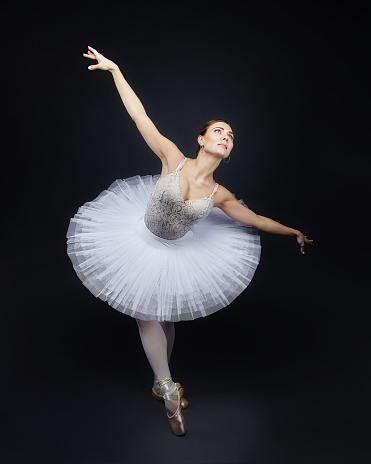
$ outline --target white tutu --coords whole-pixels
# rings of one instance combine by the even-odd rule
[[[149,175],[117,180],[93,201],[85,203],[71,220],[67,234],[68,253],[78,277],[91,292],[117,310],[130,316],[145,320],[172,321],[189,320],[209,315],[231,303],[249,284],[259,263],[261,247],[258,230],[244,225],[231,219],[218,208],[213,208],[210,214],[195,225],[184,237],[174,240],[168,240],[158,237],[148,230],[144,223],[143,218],[151,192],[160,176]]]

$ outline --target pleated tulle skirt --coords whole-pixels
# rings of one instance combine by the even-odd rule
[[[249,284],[259,263],[261,247],[258,231],[233,220],[218,208],[213,208],[209,216],[199,222],[184,237],[174,240],[163,239],[150,232],[145,225],[143,219],[150,194],[159,176],[136,176],[122,180],[117,180],[94,200],[81,206],[75,216],[71,219],[67,234],[67,250],[77,275],[92,294],[106,302],[118,311],[133,317],[145,320],[172,321],[190,320],[209,315],[230,304]]]

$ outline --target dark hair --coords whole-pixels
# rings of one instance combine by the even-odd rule
[[[231,127],[233,133],[234,131],[232,125],[227,121],[223,119],[213,119],[215,120],[211,120],[204,124],[200,130],[199,135],[204,136],[207,131],[209,127],[213,124],[217,122],[223,122],[227,124]],[[200,150],[200,146],[199,144],[196,150],[196,154],[197,156]]]

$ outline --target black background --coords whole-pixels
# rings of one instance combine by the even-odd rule
[[[3,7],[2,72],[3,81],[3,212],[2,371],[2,462],[103,463],[363,463],[370,462],[369,375],[369,304],[366,295],[369,241],[367,187],[369,167],[369,69],[370,34],[365,2],[254,1],[250,2],[93,2],[85,3],[19,2]],[[91,62],[81,57],[89,44],[117,63],[160,131],[176,143],[186,156],[193,156],[199,128],[211,118],[225,118],[233,124],[236,136],[230,164],[221,164],[214,178],[245,201],[253,211],[300,230],[317,243],[302,256],[292,238],[262,234],[262,258],[251,285],[227,308],[204,319],[176,324],[177,338],[171,363],[172,377],[181,382],[191,405],[185,413],[188,434],[180,440],[171,434],[163,408],[150,397],[152,374],[141,346],[135,321],[94,298],[80,283],[66,254],[65,235],[69,221],[81,204],[94,198],[117,178],[159,173],[161,164],[142,139],[123,106],[109,73],[86,71]]]

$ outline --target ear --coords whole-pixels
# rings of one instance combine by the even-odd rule
[[[198,139],[197,140],[200,146],[203,145],[203,136],[199,135]]]

